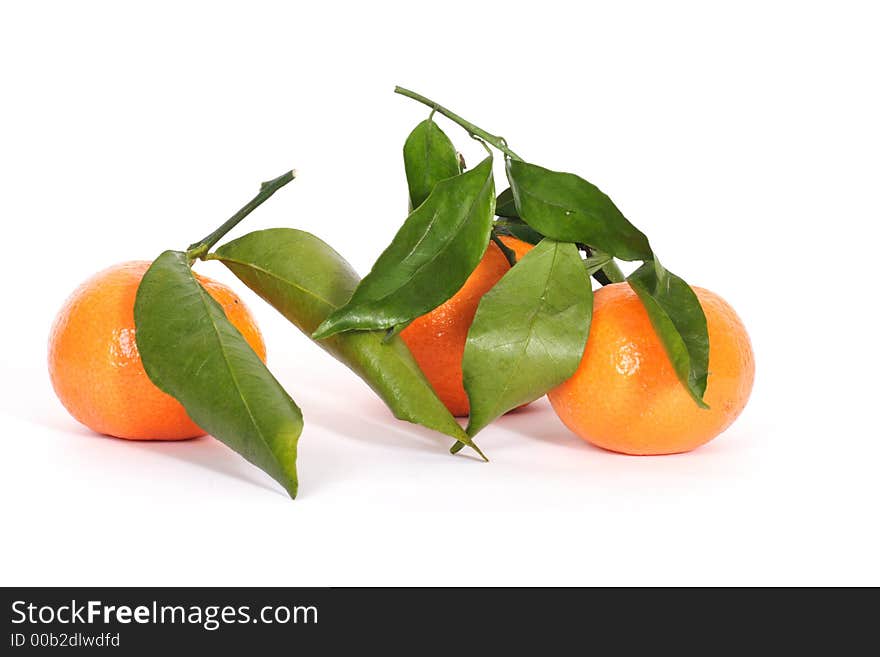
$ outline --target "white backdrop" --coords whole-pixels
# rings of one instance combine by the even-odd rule
[[[376,3],[6,3],[0,11],[0,205],[2,209],[0,426],[2,430],[0,580],[4,584],[404,584],[880,584],[878,561],[877,297],[873,259],[880,236],[877,17],[871,3],[577,3],[539,2]],[[565,430],[545,400],[500,421],[480,435],[491,464],[446,454],[447,443],[391,418],[367,388],[242,286],[236,285],[263,327],[272,369],[303,409],[307,425],[300,442],[300,498],[290,502],[275,483],[211,438],[179,444],[131,443],[95,436],[71,419],[52,394],[44,360],[49,326],[62,301],[80,281],[107,265],[185,246],[210,231],[255,193],[258,183],[295,166],[301,175],[234,232],[289,225],[318,233],[365,273],[405,217],[407,199],[400,147],[427,110],[391,92],[396,83],[421,91],[499,135],[527,159],[592,179],[647,233],[670,269],[727,297],[746,322],[757,354],[757,378],[751,402],[738,422],[717,440],[692,454],[654,458],[625,457],[593,449]],[[437,119],[473,162],[482,148],[448,122]],[[224,268],[209,262],[198,271],[232,283]]]

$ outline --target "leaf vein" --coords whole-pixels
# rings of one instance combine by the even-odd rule
[[[232,380],[239,397],[247,413],[250,420],[261,440],[275,461],[282,466],[282,472],[284,467],[278,460],[260,425],[257,422],[252,409],[243,392],[240,384],[229,359],[227,350],[207,299],[208,294],[196,279],[191,270],[187,266],[187,270],[192,280],[198,288],[199,297],[209,319],[219,346],[224,362]]]

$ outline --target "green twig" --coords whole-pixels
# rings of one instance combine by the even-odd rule
[[[217,242],[253,211],[277,191],[295,178],[296,172],[292,170],[272,180],[262,183],[258,194],[216,230],[201,240],[190,245],[187,249],[187,257],[191,261],[204,257]]]
[[[434,111],[446,117],[456,123],[467,131],[471,137],[478,138],[490,144],[512,159],[519,160],[523,160],[508,147],[504,138],[499,136],[494,135],[482,129],[451,111],[435,102],[417,93],[396,85],[394,92],[417,101],[429,107]]]

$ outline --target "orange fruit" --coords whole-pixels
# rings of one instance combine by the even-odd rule
[[[499,238],[504,245],[513,250],[516,256],[517,262],[521,259],[533,248],[532,244],[511,236],[501,236]]]
[[[407,345],[439,398],[454,416],[468,416],[469,404],[462,380],[462,363],[467,335],[482,296],[492,288],[510,268],[508,261],[498,246],[491,242],[481,261],[459,291],[445,303],[415,320],[401,332],[401,337]],[[501,238],[505,244],[516,252],[518,259],[533,247],[515,238],[505,236]]]
[[[85,282],[69,297],[56,317],[49,340],[49,373],[57,396],[73,417],[96,432],[127,439],[156,440],[174,440],[192,438],[206,434],[189,417],[179,402],[156,387],[148,378],[140,358],[135,338],[134,303],[138,286],[151,262],[134,261],[119,264],[100,272]],[[265,361],[265,346],[260,332],[250,312],[232,290],[217,281],[197,275],[197,279],[223,308],[229,320],[242,334],[260,358]]]
[[[694,288],[707,319],[710,347],[708,384],[704,398],[711,410],[700,409],[680,382],[640,300],[627,283],[607,285],[596,291],[589,339],[579,367],[571,378],[549,393],[552,406],[565,425],[584,440],[611,451],[637,455],[671,454],[689,451],[707,442],[722,432],[736,419],[747,403],[754,379],[754,357],[746,329],[732,307],[719,296],[706,289]]]

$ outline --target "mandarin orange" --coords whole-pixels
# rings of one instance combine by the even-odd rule
[[[85,282],[69,297],[56,317],[49,341],[49,373],[55,392],[65,407],[78,421],[97,432],[121,438],[147,440],[178,440],[204,435],[204,431],[191,420],[179,402],[156,387],[148,378],[139,355],[135,337],[134,304],[138,286],[150,263],[142,260],[118,264],[100,272]],[[221,306],[232,324],[239,330],[260,358],[265,361],[265,346],[260,332],[250,312],[236,294],[226,286],[209,278],[196,275],[197,279]]]
[[[459,291],[442,305],[415,320],[400,334],[407,345],[438,396],[454,416],[468,416],[469,404],[462,380],[462,363],[467,335],[482,296],[492,288],[511,267],[501,250],[496,244],[490,243],[481,261]],[[515,251],[518,259],[533,247],[515,238],[505,236],[501,238],[505,245]]]
[[[650,455],[686,452],[702,445],[721,433],[736,419],[747,403],[754,379],[754,357],[746,329],[732,307],[719,296],[705,289],[694,288],[707,319],[710,344],[709,378],[704,399],[711,409],[700,409],[680,382],[640,300],[627,283],[607,285],[596,291],[591,328],[585,352],[576,374],[548,394],[554,409],[565,425],[584,440],[608,450],[635,455]]]

